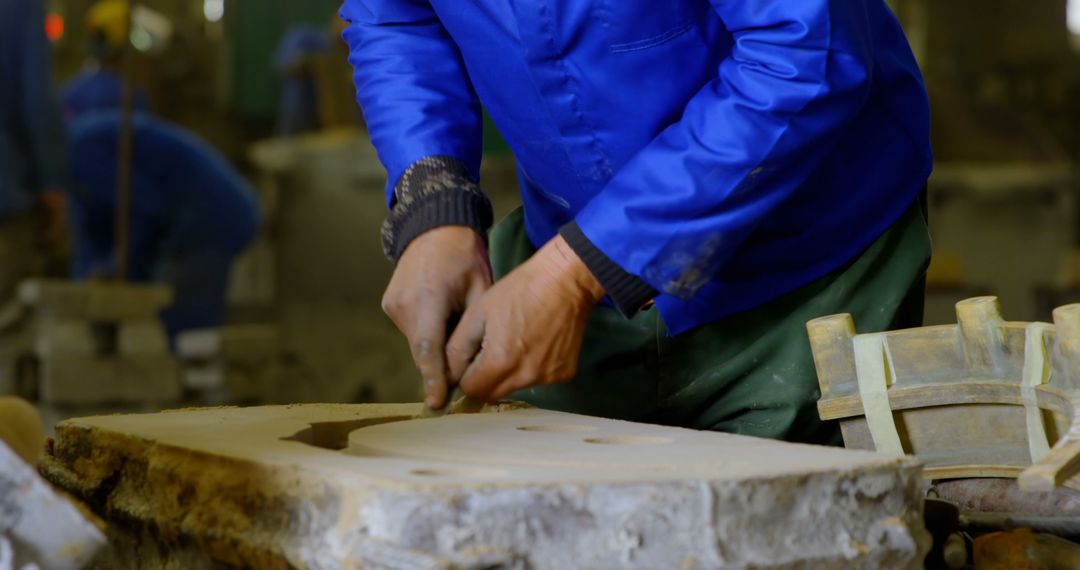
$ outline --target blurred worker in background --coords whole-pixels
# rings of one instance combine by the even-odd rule
[[[123,86],[120,71],[120,67],[127,38],[127,24],[129,5],[128,0],[104,0],[94,4],[87,13],[86,26],[89,39],[87,45],[87,62],[82,70],[65,85],[62,92],[62,99],[65,115],[71,116],[98,109],[108,109],[120,100]],[[133,92],[135,109],[148,109],[146,94],[137,88]]]
[[[139,110],[133,116],[133,151],[131,167],[131,198],[130,241],[127,277],[132,282],[160,282],[173,287],[175,303],[161,315],[171,339],[184,330],[219,327],[225,320],[227,282],[233,260],[254,237],[259,225],[259,211],[256,198],[248,183],[215,149],[186,130]],[[118,99],[113,101],[109,110],[99,109],[70,117],[68,129],[72,152],[71,222],[76,241],[73,262],[73,277],[85,279],[112,275],[116,269],[115,249],[118,151],[121,122]]]
[[[320,130],[321,122],[318,111],[318,88],[309,63],[313,59],[329,52],[331,47],[331,38],[326,30],[308,25],[297,25],[287,31],[278,45],[274,58],[274,65],[282,80],[282,84],[275,127],[275,133],[279,135],[293,135]]]
[[[0,304],[10,300],[18,283],[42,269],[45,249],[62,241],[65,233],[64,189],[66,173],[66,150],[61,119],[52,86],[52,60],[44,28],[44,10],[41,0],[0,0],[0,106]]]
[[[295,135],[335,127],[352,127],[363,124],[352,94],[351,73],[345,57],[346,46],[341,38],[344,22],[335,14],[329,26],[325,28],[302,24],[290,28],[279,43],[274,56],[274,65],[282,81],[275,128],[276,135],[284,136]]]
[[[816,407],[819,392],[804,324],[821,315],[851,312],[863,333],[919,325],[930,249],[921,197],[932,166],[927,97],[921,75],[898,21],[883,0],[617,0],[509,1],[501,0],[346,0],[342,8],[359,97],[372,139],[389,174],[383,247],[396,266],[383,306],[409,341],[432,407],[442,406],[452,385],[483,401],[513,395],[542,407],[602,416],[802,441],[837,441],[837,426],[819,422]],[[477,184],[481,157],[481,101],[515,153],[524,208],[498,225],[486,242],[493,209]]]

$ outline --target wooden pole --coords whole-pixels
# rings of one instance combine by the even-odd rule
[[[133,138],[133,66],[134,52],[130,39],[132,27],[132,21],[136,0],[128,0],[128,7],[121,50],[121,75],[122,83],[121,106],[121,122],[118,145],[117,196],[115,219],[115,270],[114,279],[119,282],[126,281],[129,259],[131,200],[131,182]]]

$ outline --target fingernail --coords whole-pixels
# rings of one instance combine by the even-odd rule
[[[431,379],[429,378],[424,381],[426,387],[429,388],[433,388],[435,387],[437,383],[435,379]]]

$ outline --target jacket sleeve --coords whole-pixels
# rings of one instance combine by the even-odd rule
[[[564,236],[580,233],[610,261],[660,291],[684,299],[690,298],[720,269],[758,223],[807,179],[837,138],[864,105],[869,93],[872,52],[869,23],[862,0],[711,0],[714,8],[735,40],[731,55],[719,65],[718,76],[703,87],[687,104],[681,117],[632,158],[562,232]],[[615,300],[620,307],[649,300],[643,298]]]
[[[492,221],[491,205],[478,186],[482,146],[482,116],[479,102],[459,50],[427,0],[345,0],[340,13],[348,24],[343,36],[349,47],[357,94],[374,145],[388,173],[387,204],[392,209],[382,230],[383,249],[391,260],[396,261],[410,241],[425,231],[444,225],[469,226],[484,236]]]
[[[66,145],[62,121],[51,76],[52,68],[50,47],[44,33],[44,14],[38,1],[27,11],[27,20],[20,28],[23,36],[18,44],[23,51],[21,62],[21,114],[28,140],[34,178],[35,189],[57,189],[66,185],[67,174]]]

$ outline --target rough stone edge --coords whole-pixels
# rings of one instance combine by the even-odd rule
[[[184,449],[140,438],[73,424],[61,424],[41,470],[50,480],[81,498],[107,520],[127,526],[132,532],[152,532],[163,544],[192,544],[214,561],[232,565],[266,568],[308,567],[329,568],[352,562],[367,567],[451,568],[447,561],[408,550],[409,544],[398,546],[389,541],[371,541],[336,528],[342,519],[342,509],[359,508],[378,498],[371,491],[350,486],[345,496],[321,475],[315,477],[296,468],[267,468],[252,462]],[[921,484],[917,463],[878,467],[881,472],[891,470],[907,482],[917,481],[906,488],[909,501],[918,501]],[[902,521],[924,554],[927,547],[921,520]],[[869,552],[867,557],[842,560],[847,567],[874,567],[871,558],[882,553]],[[798,562],[790,568],[829,567],[842,561],[831,559],[819,565]],[[458,559],[459,567],[479,567],[484,560]],[[299,537],[326,536],[323,544],[295,540]],[[393,561],[418,558],[428,562],[401,566]],[[783,568],[787,565],[757,566],[761,568]]]
[[[43,476],[76,496],[112,526],[117,524],[134,534],[149,530],[161,543],[178,545],[188,540],[214,560],[225,564],[273,569],[296,566],[287,546],[276,531],[289,527],[289,505],[309,498],[311,505],[332,505],[319,497],[317,481],[304,482],[294,470],[279,468],[269,469],[251,462],[186,450],[134,437],[81,426],[60,424],[41,466]],[[280,484],[260,488],[258,484],[272,479]],[[295,489],[295,494],[284,493],[286,489]]]
[[[464,567],[589,568],[617,559],[619,568],[744,568],[767,569],[806,568],[920,568],[932,542],[922,520],[922,482],[920,466],[904,461],[896,470],[884,465],[865,470],[780,476],[749,481],[683,481],[660,483],[620,483],[591,487],[570,483],[533,489],[493,488],[468,491],[378,492],[360,516],[371,536],[408,549],[434,553]],[[791,495],[791,509],[809,506],[827,512],[835,499],[859,502],[839,511],[846,517],[835,518],[818,511],[814,534],[775,531],[770,520],[754,520],[754,496],[780,498]],[[634,560],[646,550],[647,537],[656,543],[684,545],[683,560]],[[500,514],[529,512],[528,524],[501,519]],[[644,509],[620,511],[622,502],[643,497]],[[662,522],[645,533],[639,526],[643,513]],[[781,521],[789,527],[816,522],[794,516]],[[817,533],[823,530],[843,536],[831,545]],[[826,547],[813,558],[807,541]],[[782,544],[787,537],[804,540],[804,544]],[[621,528],[609,523],[631,521]],[[722,527],[742,529],[727,533]],[[656,509],[657,503],[673,510]],[[602,525],[591,519],[599,514]],[[553,539],[548,533],[562,534]]]
[[[333,568],[351,560],[366,567],[382,565],[373,556],[387,556],[388,568],[396,568],[395,560],[425,560],[422,564],[402,568],[451,569],[448,562],[376,542],[355,544],[352,552],[321,552],[303,543],[293,543],[280,533],[295,524],[311,524],[305,535],[332,534],[339,520],[340,490],[328,485],[324,475],[305,473],[302,468],[267,467],[251,462],[164,444],[152,440],[78,424],[78,419],[57,424],[55,437],[50,439],[40,465],[41,475],[79,500],[92,512],[108,522],[110,535],[136,546],[151,536],[164,544],[190,543],[215,563],[262,568],[319,567]],[[484,407],[483,413],[498,413],[530,408],[528,404],[506,401]],[[214,408],[186,408],[160,412],[166,414],[237,408],[231,405]],[[362,494],[364,489],[350,489],[351,494]],[[189,474],[189,478],[170,476],[179,473]],[[250,497],[260,499],[254,503],[243,499]],[[248,477],[238,478],[237,473],[247,473]],[[271,480],[274,485],[258,486]],[[203,521],[213,521],[213,528]]]

